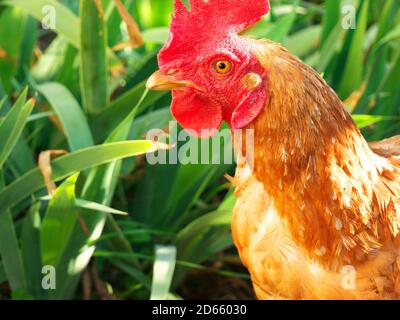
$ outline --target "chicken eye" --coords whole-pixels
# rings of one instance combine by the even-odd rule
[[[213,66],[216,72],[223,75],[228,74],[232,69],[232,64],[230,61],[226,60],[221,60],[214,62]]]

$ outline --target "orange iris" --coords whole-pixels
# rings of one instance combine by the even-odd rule
[[[232,69],[232,64],[230,61],[226,60],[222,60],[220,61],[216,61],[214,64],[214,68],[217,73],[222,74],[228,74]]]

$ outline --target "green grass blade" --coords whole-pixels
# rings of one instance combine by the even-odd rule
[[[172,246],[156,246],[155,261],[153,267],[153,276],[150,300],[166,300],[168,296],[170,289],[174,272],[176,260],[176,247]]]
[[[340,21],[335,27],[333,31],[326,40],[321,48],[320,52],[318,53],[316,58],[315,58],[317,62],[313,64],[319,72],[324,72],[327,68],[330,63],[337,52],[337,50],[342,43],[345,33],[346,35],[346,30],[341,26]]]
[[[145,91],[145,80],[131,89],[112,102],[109,107],[94,117],[92,124],[93,136],[96,137],[96,142],[100,142],[107,138],[111,131],[115,128],[127,117],[128,117],[134,106],[140,101],[144,91]],[[150,91],[141,103],[138,112],[144,110],[163,97],[168,93],[165,91]]]
[[[352,40],[350,46],[348,55],[346,59],[345,66],[341,82],[339,88],[339,93],[342,98],[346,98],[353,92],[359,89],[362,83],[363,78],[364,52],[364,44],[365,36],[368,20],[368,16],[369,0],[364,0],[361,5],[361,9],[357,18],[357,26],[354,31]]]
[[[246,30],[245,34],[256,38],[266,38],[276,42],[283,43],[285,39],[289,33],[296,19],[297,14],[296,9],[299,3],[299,0],[295,0],[292,5],[291,12],[285,15],[281,16],[278,20],[273,22],[272,24],[264,18],[258,23],[247,31]],[[271,17],[273,17],[273,9],[271,12]]]
[[[32,150],[24,138],[21,136],[14,148],[7,161],[7,165],[12,169],[16,176],[19,176],[30,170],[36,166],[34,156]]]
[[[139,282],[146,288],[150,290],[151,288],[151,284],[150,280],[147,275],[142,272],[142,270],[131,266],[131,265],[121,261],[121,260],[132,259],[132,258],[136,259],[138,257],[136,256],[131,257],[133,256],[131,254],[127,254],[121,259],[116,259],[110,258],[110,261],[119,268],[129,275],[134,279]]]
[[[190,11],[190,7],[191,9],[190,4],[190,0],[182,0],[182,2],[189,11]]]
[[[380,14],[380,18],[378,22],[378,32],[376,37],[376,41],[377,41],[381,40],[384,35],[388,32],[390,31],[391,24],[395,17],[396,12],[398,12],[399,6],[400,5],[398,1],[394,0],[387,0],[384,5]]]
[[[121,163],[113,163],[113,164],[106,166],[96,168],[91,171],[83,189],[82,194],[85,199],[98,202],[104,204],[108,204],[111,200],[112,195],[115,189],[116,181],[120,171]],[[130,130],[131,124],[136,116],[137,112],[147,95],[148,90],[145,90],[137,104],[128,115],[110,134],[105,143],[111,143],[123,140],[127,138]],[[104,192],[97,187],[103,185],[103,189],[108,191]]]
[[[29,73],[29,69],[33,61],[34,53],[38,32],[36,19],[28,15],[25,20],[23,32],[23,38],[21,42],[20,51],[21,54],[17,76],[19,80],[23,81],[28,74]]]
[[[26,288],[26,281],[23,268],[22,261],[18,244],[18,241],[13,222],[11,213],[8,211],[0,213],[0,255],[2,259],[9,283],[13,291],[22,290]]]
[[[273,41],[277,42],[282,43],[286,37],[289,33],[296,18],[296,13],[293,8],[293,12],[280,18],[267,32],[265,37]]]
[[[88,210],[101,212],[113,214],[117,215],[121,215],[125,216],[129,213],[122,211],[97,203],[93,202],[84,200],[83,199],[75,198],[75,206],[84,209],[88,209]],[[49,196],[45,196],[40,198],[41,201],[51,201],[53,197]]]
[[[53,181],[59,181],[67,177],[76,172],[84,171],[89,168],[97,166],[114,161],[143,154],[150,152],[154,152],[156,149],[155,145],[150,141],[127,141],[102,145],[84,149],[59,158],[52,162],[53,176],[52,174]],[[0,213],[15,205],[37,191],[41,189],[45,186],[42,176],[39,169],[34,169],[24,175],[9,185],[0,192]]]
[[[392,116],[385,116],[365,115],[352,115],[353,118],[359,128],[362,129],[381,122],[386,121],[399,121],[400,117]]]
[[[75,174],[69,178],[59,187],[57,189],[50,201],[40,229],[40,239],[43,265],[51,265],[57,268],[65,249],[73,234],[74,227],[78,220],[77,209],[75,203],[75,185],[78,178],[79,174]]]
[[[145,30],[142,33],[143,38],[144,42],[148,43],[163,44],[165,43],[168,37],[169,28],[165,27],[159,27],[157,28],[153,28]]]
[[[91,171],[85,184],[82,193],[82,198],[105,205],[109,205],[114,194],[121,168],[121,161],[115,161],[113,163],[95,168]],[[129,133],[133,121],[138,111],[146,97],[148,91],[145,90],[138,102],[128,115],[113,131],[106,140],[107,144],[126,139]],[[90,238],[91,241],[96,241],[100,236],[108,216],[108,227],[118,230],[117,226],[112,217],[103,213],[89,215],[84,212],[82,213],[89,231],[91,233]],[[128,241],[121,234],[121,237],[112,241],[111,246],[122,248],[128,252],[132,251]],[[81,249],[86,243],[85,238],[84,239],[76,239],[76,246]],[[90,253],[94,249],[88,246],[85,250]],[[130,261],[134,263],[135,261]]]
[[[27,287],[29,294],[30,294],[37,299],[44,297],[44,293],[41,285],[42,277],[42,262],[40,246],[40,231],[41,219],[39,209],[40,211],[40,203],[35,203],[30,209],[23,222],[21,238],[21,246],[22,256],[27,282]]]
[[[109,214],[102,212],[94,212],[86,209],[81,211],[81,215],[85,222],[89,235],[83,235],[76,226],[75,231],[76,236],[71,243],[70,248],[71,258],[78,251],[80,255],[75,262],[75,277],[68,279],[69,287],[73,289],[75,280],[89,262],[95,248],[93,245],[88,244],[88,238],[91,244],[96,241],[101,235],[108,218],[108,225],[113,231],[118,229],[117,225]],[[121,161],[113,161],[111,164],[100,166],[91,170],[83,188],[82,194],[82,198],[88,201],[98,203],[106,206],[110,204],[117,184],[121,166]],[[141,104],[146,97],[147,91],[145,91],[136,106],[111,134],[107,140],[105,145],[114,142],[126,139],[128,135],[132,122]],[[127,252],[132,252],[131,246],[124,236],[120,233],[121,237],[110,240],[110,246],[114,248],[120,248]],[[136,264],[136,260],[129,259],[128,263]]]
[[[2,262],[0,262],[0,284],[2,284],[7,281],[7,277],[6,272],[4,268],[4,266]]]
[[[143,254],[131,253],[120,252],[100,251],[96,251],[94,254],[95,257],[99,257],[107,259],[111,261],[120,268],[128,274],[130,274],[133,278],[138,279],[137,275],[134,269],[130,269],[125,265],[121,263],[115,262],[113,260],[128,258],[133,256],[147,261],[155,261],[155,257],[153,256]],[[249,280],[249,275],[235,272],[206,267],[199,264],[187,261],[181,260],[176,260],[176,266],[199,270],[204,270],[218,274],[228,277],[235,277]],[[145,278],[140,280],[147,288],[147,282],[145,285]]]
[[[7,97],[8,96],[4,96],[0,101],[0,112],[5,105],[6,105]]]
[[[74,96],[62,85],[58,83],[46,83],[36,87],[46,98],[55,112],[63,128],[71,151],[75,151],[84,148],[92,146],[94,144],[90,129],[86,118]]]
[[[45,18],[45,14],[43,12],[43,8],[55,8],[56,31],[66,37],[69,42],[77,48],[81,47],[80,46],[79,35],[80,33],[79,18],[66,7],[58,1],[52,0],[3,0],[2,4],[13,6],[17,6],[21,8],[41,22]]]
[[[140,189],[138,189],[133,209],[136,213],[136,218],[140,221],[153,226],[168,228],[175,230],[180,228],[188,222],[190,210],[193,206],[201,194],[209,184],[222,176],[230,167],[229,165],[213,165],[219,154],[224,155],[226,150],[231,151],[231,139],[229,134],[221,138],[220,152],[211,152],[213,148],[209,139],[207,144],[202,143],[208,140],[191,139],[184,145],[192,150],[200,150],[200,155],[208,151],[210,165],[183,165],[185,164],[146,166],[145,173]],[[175,129],[171,128],[171,135],[175,137]],[[175,143],[175,141],[170,141],[170,143]]]
[[[27,120],[28,123],[31,122],[37,121],[38,120],[47,118],[55,115],[55,113],[51,111],[47,111],[49,112],[42,112],[36,113],[32,115],[29,116]]]
[[[380,104],[376,110],[377,114],[397,114],[397,109],[400,104],[400,93],[398,89],[398,84],[400,81],[400,49],[396,56],[392,62],[385,76],[385,81],[379,89],[383,92],[387,92],[388,94],[387,98],[383,100],[381,98]]]
[[[0,126],[0,169],[12,151],[21,135],[24,128],[27,120],[34,106],[32,100],[25,104],[27,88],[20,96],[12,108],[6,116],[2,122]]]
[[[398,40],[400,37],[400,25],[399,25],[389,32],[378,42],[377,46],[378,48],[386,44],[391,41],[396,40]]]
[[[0,210],[0,254],[6,275],[12,291],[22,291],[26,290],[26,280],[17,236],[12,216],[10,210]],[[0,170],[0,190],[3,190],[4,184],[3,173]]]
[[[70,242],[78,235],[76,227],[81,225],[78,222],[78,216],[79,210],[76,206],[75,201],[75,187],[79,174],[74,174],[61,184],[57,189],[50,202],[40,230],[40,240],[43,264],[53,266],[57,273],[57,284],[55,289],[48,292],[49,298],[53,299],[68,298],[65,293],[70,285],[70,282],[75,280],[75,274],[80,257],[80,253],[72,249],[71,251]],[[78,232],[83,233],[81,228]]]
[[[315,49],[317,49],[320,44],[320,39],[321,27],[320,25],[316,25],[304,29],[288,37],[285,45],[288,50],[295,55],[300,57],[304,57]]]
[[[179,254],[177,259],[199,263],[209,258],[217,252],[233,245],[230,233],[230,227],[232,216],[232,210],[236,199],[230,192],[216,211],[204,215],[194,220],[190,223],[177,234],[174,240],[176,246]],[[181,282],[188,269],[179,266],[175,272],[174,283],[174,287]]]
[[[9,122],[8,120],[13,120],[13,112],[10,112],[11,116],[6,118],[1,125],[0,130],[0,139],[5,139],[0,142],[0,169],[7,159],[7,158],[13,150],[21,135],[27,121],[28,117],[31,113],[34,106],[32,101],[30,101],[25,105],[24,105],[20,112],[17,116],[14,123]],[[8,132],[8,137],[3,136]],[[11,129],[11,125],[13,125]],[[9,131],[7,130],[12,129]]]
[[[80,15],[80,20],[81,30],[88,30],[89,32],[81,32],[80,69],[80,78],[82,98],[84,107],[88,113],[97,113],[108,105],[107,62],[107,57],[106,52],[107,44],[107,40],[105,24],[103,13],[97,8],[95,1],[91,0],[81,0]]]
[[[0,47],[2,50],[2,56],[0,60],[0,82],[6,93],[11,93],[14,85],[14,78],[18,70],[18,66],[16,62],[21,58],[20,46],[21,46],[23,39],[23,30],[26,17],[25,13],[19,8],[8,7],[8,8],[1,7],[2,2],[0,2],[0,8],[5,9],[1,12],[0,25]]]
[[[118,215],[127,216],[128,214],[129,213],[119,210],[97,203],[80,199],[76,199],[76,205],[81,208],[89,210]]]
[[[218,226],[222,225],[229,226],[231,222],[231,210],[220,210],[204,215],[199,218],[195,220],[177,234],[176,239],[177,246],[181,248],[189,243],[191,239],[193,239],[198,236],[201,232],[207,231],[211,228],[218,225]]]
[[[324,45],[326,41],[329,37],[331,33],[340,19],[340,1],[336,0],[329,0],[325,1],[325,11],[323,19],[323,28],[321,36],[321,44]]]
[[[61,71],[65,64],[65,58],[68,48],[69,44],[65,37],[59,35],[50,43],[48,47],[38,59],[30,71],[30,76],[37,82],[41,83],[51,81],[56,78]]]

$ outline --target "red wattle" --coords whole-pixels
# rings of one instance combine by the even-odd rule
[[[222,111],[220,106],[211,100],[192,92],[180,91],[173,91],[172,95],[173,95],[171,110],[172,114],[181,126],[191,134],[195,134],[197,137],[206,138],[215,134],[221,125],[222,121]]]

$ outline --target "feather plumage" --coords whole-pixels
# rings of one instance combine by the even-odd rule
[[[400,298],[399,283],[400,242],[398,237],[400,222],[400,166],[399,137],[368,145],[335,93],[315,71],[293,56],[280,46],[269,41],[258,42],[257,55],[268,74],[267,88],[270,98],[267,106],[257,120],[249,127],[255,130],[255,160],[253,173],[243,163],[238,166],[235,182],[238,199],[232,224],[234,238],[244,264],[249,268],[258,298],[322,299]],[[347,267],[355,269],[355,287],[349,288],[342,284],[347,275],[342,271]]]

